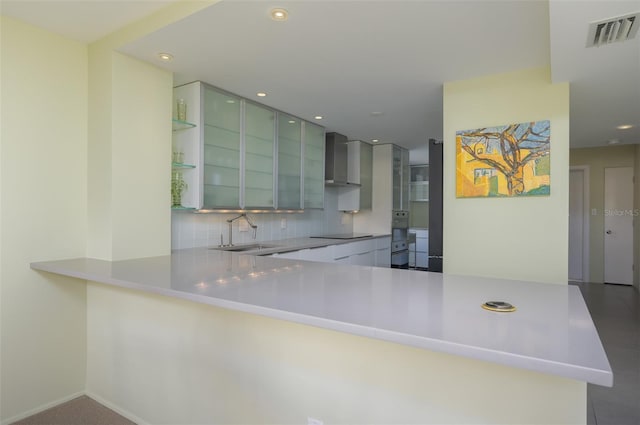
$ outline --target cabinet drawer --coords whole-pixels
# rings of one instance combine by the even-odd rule
[[[310,261],[323,262],[330,262],[334,259],[332,246],[323,247],[313,248],[301,250],[298,259]]]
[[[353,242],[342,244],[335,245],[334,250],[334,258],[339,258],[352,255],[357,254],[373,251],[375,248],[375,244],[373,240],[367,240],[361,241]]]
[[[390,236],[388,237],[376,238],[375,241],[376,249],[378,249],[389,248],[391,244],[391,238]]]

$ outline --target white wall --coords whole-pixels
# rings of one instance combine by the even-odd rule
[[[28,267],[31,261],[80,257],[85,255],[86,228],[87,80],[87,49],[84,45],[2,16],[1,29],[1,81],[0,210],[1,376],[0,419],[3,423],[83,391],[85,383],[86,350],[85,284],[76,280],[33,271]]]
[[[271,213],[249,214],[254,222],[258,227],[255,241],[265,241],[304,237],[315,235],[339,233],[349,233],[353,231],[353,219],[351,214],[338,211],[337,200],[337,188],[327,187],[325,193],[325,201],[324,210],[307,210],[302,213]],[[197,214],[181,211],[174,211],[172,215],[172,249],[181,249],[208,246],[215,246],[220,244],[220,235],[223,235],[224,243],[228,244],[228,225],[225,220],[238,216],[238,213],[222,214],[217,213],[207,214]],[[254,242],[253,231],[239,232],[240,221],[233,222],[233,244]],[[286,228],[282,229],[282,222],[283,218],[286,222]]]
[[[444,173],[443,196],[444,271],[448,273],[496,277],[566,284],[568,280],[568,190],[569,146],[569,83],[551,84],[549,69],[535,69],[448,83],[444,87]],[[540,120],[551,120],[551,196],[507,198],[456,198],[456,131]]]
[[[372,209],[358,212],[354,217],[354,231],[361,233],[391,233],[391,228],[393,201],[393,144],[373,145],[372,183],[373,187],[372,200]]]

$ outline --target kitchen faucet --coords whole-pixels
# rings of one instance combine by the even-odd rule
[[[221,237],[221,242],[220,247],[229,246],[233,246],[232,239],[232,223],[240,218],[244,218],[253,230],[253,239],[256,239],[257,233],[257,228],[258,226],[254,224],[246,213],[243,213],[238,216],[234,218],[226,220],[228,224],[228,244],[224,246],[222,239],[222,234]]]

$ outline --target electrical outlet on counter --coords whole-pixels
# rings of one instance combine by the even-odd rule
[[[281,229],[286,229],[287,227],[287,220],[286,218],[282,218],[281,221]]]

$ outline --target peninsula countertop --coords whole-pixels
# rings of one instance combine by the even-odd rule
[[[555,375],[606,386],[612,386],[613,374],[595,327],[578,288],[573,286],[443,274],[405,270],[281,259],[201,248],[174,251],[172,255],[120,261],[109,261],[86,258],[31,263],[32,269],[183,299],[205,304],[397,343]],[[508,301],[517,308],[513,313],[493,312],[480,307],[488,300]]]

